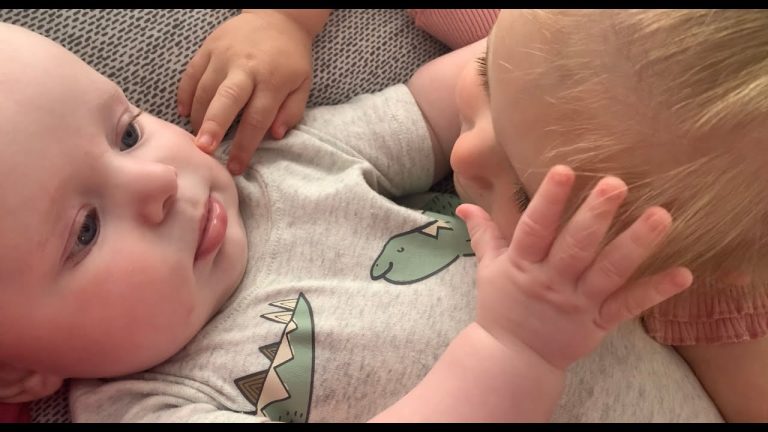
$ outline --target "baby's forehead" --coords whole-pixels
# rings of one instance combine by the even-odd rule
[[[5,90],[22,89],[22,84],[48,87],[72,81],[81,75],[83,79],[95,82],[108,80],[84,62],[74,54],[59,44],[43,36],[18,26],[0,23],[0,62],[3,66],[0,70],[0,85]]]
[[[101,75],[64,48],[41,36],[15,26],[0,23],[0,64],[0,95],[0,179],[5,188],[0,208],[16,212],[23,208],[24,196],[42,199],[54,195],[56,183],[66,180],[65,176],[79,159],[87,158],[88,145],[113,130],[121,106],[127,103],[119,87]]]
[[[7,139],[15,140],[49,134],[51,128],[63,128],[61,134],[72,128],[100,121],[109,107],[119,103],[125,103],[125,98],[120,88],[69,52],[56,45],[41,46],[37,55],[11,54],[0,48],[0,60],[3,64],[12,63],[13,66],[0,68],[0,92],[3,96],[0,100],[0,118],[5,120],[0,125],[0,135]]]
[[[61,238],[72,212],[67,198],[83,178],[99,178],[93,162],[99,150],[98,142],[115,130],[117,121],[127,102],[118,86],[88,66],[73,54],[54,42],[22,28],[0,23],[0,133],[0,184],[4,185],[0,198],[0,274],[0,284],[30,284],[34,274],[26,274],[25,269],[39,269],[38,261],[55,262],[61,252],[58,243],[50,241],[52,237]]]

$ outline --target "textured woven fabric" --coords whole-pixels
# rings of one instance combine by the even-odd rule
[[[30,404],[30,411],[32,422],[39,423],[57,423],[70,422],[70,417],[68,401],[69,384],[65,381],[65,385],[52,395],[46,398],[35,401]]]
[[[179,117],[176,112],[175,98],[178,81],[189,60],[210,32],[227,19],[240,13],[235,9],[194,9],[190,10],[146,9],[117,10],[111,9],[2,9],[0,13],[0,21],[21,25],[56,41],[83,59],[98,71],[116,82],[135,105],[163,119],[188,128],[188,121]],[[314,47],[314,83],[307,106],[338,104],[358,94],[378,91],[392,84],[406,81],[419,65],[449,51],[446,46],[415,27],[404,10],[355,10],[336,10],[331,15],[324,31],[316,39]]]
[[[51,38],[80,57],[98,71],[116,82],[135,105],[165,120],[189,129],[188,120],[179,117],[176,112],[176,87],[186,64],[210,32],[227,19],[239,13],[237,9],[194,9],[190,10],[140,9],[122,10],[102,9],[1,9],[0,21],[19,25]],[[405,82],[420,64],[449,51],[447,47],[415,26],[405,10],[334,10],[324,30],[316,39],[314,47],[314,82],[308,102],[309,106],[336,104],[344,102],[357,94],[375,92],[395,83]],[[36,422],[69,422],[66,392],[63,388],[51,397],[30,404],[32,419]],[[441,183],[440,190],[448,190],[453,185],[449,181]]]

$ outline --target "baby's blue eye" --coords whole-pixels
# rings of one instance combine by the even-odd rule
[[[83,221],[76,238],[77,242],[76,248],[80,246],[88,246],[94,241],[97,236],[99,229],[99,219],[95,209],[87,213]]]
[[[87,256],[98,236],[100,228],[100,220],[97,212],[95,208],[91,208],[85,215],[76,234],[66,258],[67,262],[73,266],[80,262]]]
[[[135,124],[135,122],[131,122],[124,131],[120,139],[120,150],[124,151],[132,148],[139,142],[140,138],[139,130]]]

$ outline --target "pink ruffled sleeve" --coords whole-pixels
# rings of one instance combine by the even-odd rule
[[[501,9],[409,9],[408,12],[413,19],[417,27],[423,30],[453,49],[457,49],[481,39],[488,35]]]
[[[0,423],[25,423],[30,422],[30,416],[27,403],[0,403]]]
[[[738,342],[760,338],[768,334],[768,290],[751,288],[735,285],[717,285],[711,282],[706,281],[693,287],[648,311],[643,320],[644,326],[648,334],[659,343],[670,345],[716,344]]]

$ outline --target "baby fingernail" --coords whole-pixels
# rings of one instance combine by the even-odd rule
[[[198,147],[202,149],[207,151],[211,149],[213,146],[213,140],[211,136],[206,134],[199,136],[197,142]]]
[[[668,219],[664,213],[656,212],[652,212],[646,216],[646,221],[649,227],[653,232],[657,232],[664,229],[667,224],[667,219]]]
[[[677,286],[688,286],[692,281],[692,274],[687,270],[680,270],[675,273],[672,278],[672,282]]]
[[[241,170],[241,166],[239,162],[231,160],[230,160],[227,165],[229,171],[233,174],[239,174]]]
[[[549,175],[554,182],[560,185],[566,185],[570,182],[573,175],[572,170],[568,167],[563,165],[559,165],[552,168],[550,171]]]

